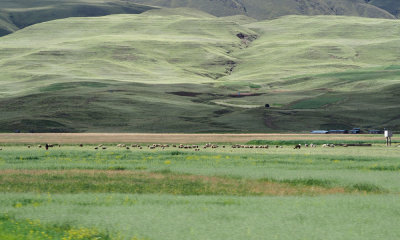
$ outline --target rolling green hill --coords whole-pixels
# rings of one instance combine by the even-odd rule
[[[398,98],[400,87],[400,69],[399,63],[400,43],[400,31],[397,20],[328,16],[288,16],[273,20],[257,21],[241,16],[219,18],[199,11],[188,9],[163,9],[149,11],[136,15],[113,15],[101,17],[69,18],[34,25],[0,38],[0,65],[2,72],[0,79],[0,130],[4,132],[16,130],[42,132],[54,131],[125,132],[250,132],[305,131],[313,129],[362,127],[367,128],[400,127]],[[272,108],[265,108],[264,104],[269,104]]]
[[[100,16],[125,13],[136,14],[152,9],[152,7],[132,3],[127,1],[119,0],[70,0],[67,1],[51,0],[29,1],[21,0],[2,0],[0,3],[0,36],[8,34],[17,30],[34,24],[62,18],[75,17]],[[9,24],[8,28],[4,28],[2,24]],[[3,20],[6,23],[2,23]]]
[[[40,0],[36,1],[16,0],[4,0],[0,2],[0,37],[17,30],[34,24],[62,18],[75,17],[85,17],[102,16],[114,14],[138,14],[154,8],[162,7],[179,8],[183,7],[197,9],[216,16],[225,16],[244,15],[252,18],[261,19],[273,19],[281,16],[290,15],[338,15],[357,16],[377,18],[394,18],[393,14],[398,14],[399,4],[388,0],[373,0],[370,5],[363,0],[256,0],[156,0],[134,0],[130,1],[118,0]]]

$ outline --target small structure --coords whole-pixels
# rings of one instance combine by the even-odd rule
[[[385,130],[384,133],[384,135],[386,139],[386,144],[387,146],[391,146],[391,139],[393,135],[392,131],[390,130]]]
[[[361,133],[361,129],[359,128],[354,128],[348,132],[351,134],[360,134]]]
[[[310,132],[313,134],[328,134],[329,132],[325,130],[314,130]]]
[[[328,133],[331,134],[347,134],[348,132],[348,130],[328,130]]]
[[[369,130],[368,133],[371,134],[384,134],[384,131],[382,130]]]

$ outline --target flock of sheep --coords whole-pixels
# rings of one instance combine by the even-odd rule
[[[164,149],[172,147],[172,148],[187,149],[193,149],[196,151],[200,151],[201,148],[204,149],[210,148],[214,149],[219,148],[226,148],[226,146],[216,144],[208,143],[203,146],[196,145],[172,144],[173,145],[165,144],[155,144],[147,145],[148,149]],[[280,145],[271,146],[267,145],[247,145],[235,144],[230,147],[234,149],[241,149],[239,148],[248,149],[258,149],[279,148],[284,148]],[[129,145],[125,144],[117,144],[116,147],[123,148],[128,150],[132,148],[141,149],[145,148],[146,146],[142,146],[138,144],[133,144]],[[303,144],[305,145],[298,144],[294,146],[294,149],[301,149],[302,147],[309,148],[314,148],[318,146],[312,143],[310,144]],[[47,150],[54,147],[61,147],[61,144],[47,144],[43,145],[37,145],[38,148],[44,148]],[[101,149],[105,150],[108,148],[102,144],[94,147],[95,150]],[[321,147],[326,148],[333,148],[336,146],[333,144],[322,144]],[[31,145],[27,145],[28,149],[32,147]],[[83,144],[79,144],[79,147],[83,147]],[[0,152],[2,149],[0,147]]]
[[[185,149],[193,149],[196,151],[200,151],[200,149],[205,149],[210,148],[214,149],[219,148],[226,148],[226,146],[216,144],[208,143],[203,146],[197,145],[171,144],[155,144],[147,145],[148,149],[164,149],[172,147],[172,148]],[[241,149],[239,148],[248,149],[258,149],[279,148],[284,148],[280,145],[271,146],[267,145],[247,145],[235,144],[230,147],[234,149]],[[142,146],[138,144],[130,144],[132,145],[124,144],[117,144],[116,147],[120,148],[124,148],[128,150],[132,148],[141,149],[145,148],[146,146]],[[62,146],[59,144],[45,144],[44,146],[40,145],[36,146],[39,148],[43,147],[47,149],[58,146],[58,148]],[[95,150],[101,149],[105,150],[108,148],[102,144],[94,147]],[[318,146],[314,144],[304,144],[304,147],[308,148],[309,147],[314,148]],[[335,145],[331,144],[323,144],[322,147],[335,147]],[[301,144],[297,144],[293,149],[299,149],[303,146]],[[83,147],[83,144],[79,144],[79,147]],[[30,148],[33,146],[29,145],[26,147]]]

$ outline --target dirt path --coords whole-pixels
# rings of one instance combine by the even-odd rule
[[[380,140],[384,139],[383,136],[377,135],[352,135],[332,134],[326,135],[304,134],[153,134],[131,133],[21,133],[17,134],[0,134],[0,143],[58,143],[62,144],[91,143],[95,144],[100,143],[184,143],[221,142],[231,142],[244,143],[253,140],[354,140],[358,141],[373,140]]]

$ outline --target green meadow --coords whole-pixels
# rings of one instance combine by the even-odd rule
[[[400,234],[396,224],[400,220],[398,199],[400,194],[399,175],[400,166],[398,159],[400,148],[375,144],[371,147],[359,147],[311,148],[293,149],[293,145],[283,145],[280,149],[270,144],[270,148],[236,149],[227,144],[216,149],[180,149],[171,147],[164,149],[135,148],[127,149],[106,144],[107,149],[94,149],[94,144],[81,147],[69,145],[51,148],[47,151],[34,146],[30,148],[22,145],[5,145],[0,153],[0,238],[5,239],[378,239],[398,239]]]

